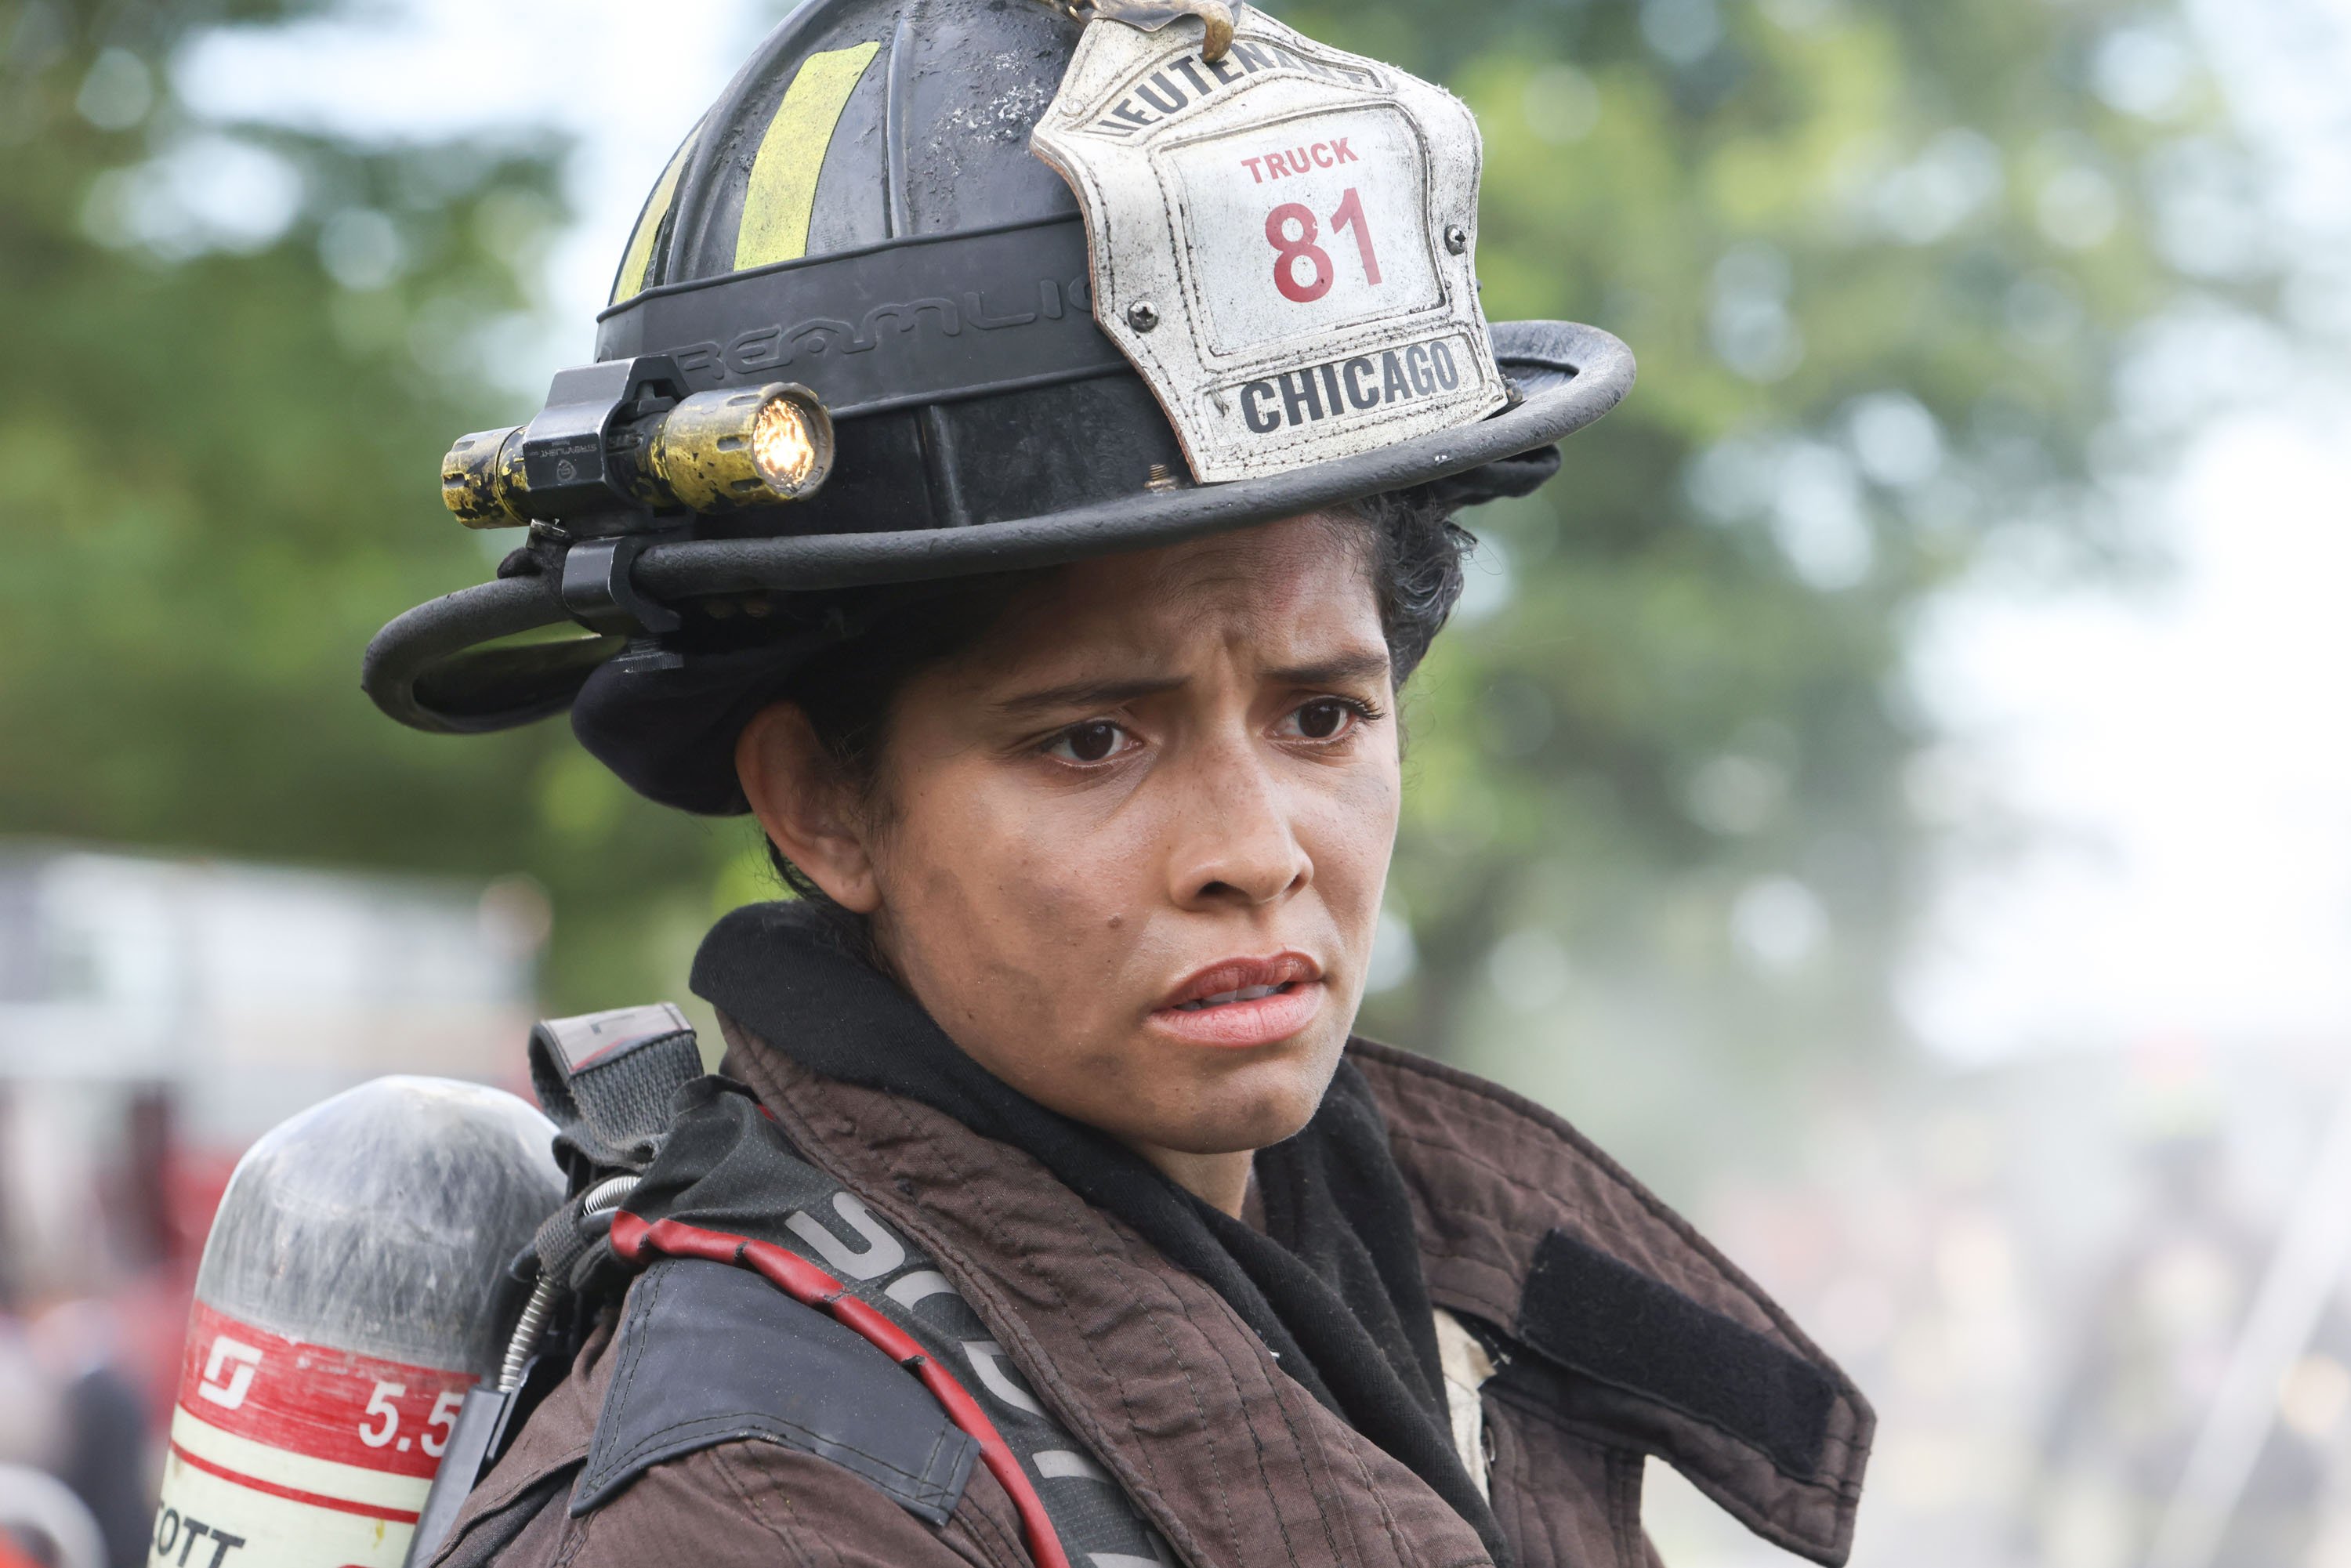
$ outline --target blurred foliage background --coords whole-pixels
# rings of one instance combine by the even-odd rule
[[[2192,290],[2263,310],[2273,278],[2196,223],[2199,193],[2228,180],[2235,154],[2172,12],[2140,0],[1496,0],[1277,5],[1307,32],[1447,82],[1479,110],[1489,150],[1480,263],[1489,313],[1593,320],[1635,346],[1644,380],[1540,497],[1468,518],[1488,543],[1462,612],[1411,696],[1411,791],[1371,1030],[1511,1076],[1556,1104],[1604,1104],[1609,1136],[1638,1166],[1770,1125],[1782,1098],[1901,1058],[1888,978],[1938,814],[1928,726],[1903,681],[1904,639],[1920,603],[1993,551],[2028,550],[2071,571],[2127,569],[2135,533],[2091,482],[2142,461],[2151,433],[2115,420],[2116,369],[2137,329]],[[564,146],[531,137],[365,143],[203,118],[181,99],[172,63],[214,27],[269,28],[330,5],[5,0],[0,13],[0,832],[345,865],[533,876],[552,902],[546,1004],[568,1011],[678,993],[689,948],[716,910],[771,893],[747,825],[693,821],[635,800],[553,727],[471,741],[416,736],[379,717],[357,689],[359,651],[401,609],[486,576],[491,557],[440,513],[434,465],[451,435],[524,415],[501,361],[536,350]],[[647,131],[667,146],[698,104]]]

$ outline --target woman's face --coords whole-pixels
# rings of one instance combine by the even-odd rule
[[[1069,568],[972,651],[913,680],[892,713],[875,807],[842,814],[815,842],[774,800],[800,767],[760,765],[762,749],[786,758],[803,727],[790,710],[770,710],[746,737],[744,774],[756,807],[795,860],[845,905],[871,914],[877,946],[916,998],[964,1050],[1030,1098],[1155,1155],[1218,1155],[1276,1143],[1301,1128],[1320,1103],[1358,1009],[1397,819],[1400,756],[1388,658],[1362,549],[1336,525],[1314,518]]]

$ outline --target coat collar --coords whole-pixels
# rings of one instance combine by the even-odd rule
[[[1542,1404],[1566,1425],[1664,1458],[1758,1535],[1819,1563],[1841,1563],[1847,1555],[1876,1416],[1859,1391],[1771,1300],[1692,1228],[1562,1120],[1528,1100],[1467,1073],[1395,1049],[1357,1040],[1349,1050],[1378,1095],[1412,1200],[1432,1301],[1502,1332],[1511,1361],[1499,1380],[1502,1396]]]

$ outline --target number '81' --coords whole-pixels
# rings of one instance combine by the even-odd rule
[[[1293,303],[1309,304],[1327,295],[1334,281],[1334,269],[1329,254],[1316,243],[1322,229],[1314,213],[1301,202],[1280,204],[1268,214],[1263,232],[1277,253],[1273,278],[1280,292]],[[1350,186],[1330,218],[1333,233],[1352,229],[1367,286],[1377,287],[1383,279],[1358,189]],[[1311,277],[1302,281],[1298,275],[1301,262],[1311,267]]]

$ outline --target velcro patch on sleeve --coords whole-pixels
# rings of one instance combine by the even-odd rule
[[[653,1465],[730,1441],[778,1443],[825,1458],[864,1478],[905,1510],[933,1524],[944,1523],[962,1496],[979,1449],[976,1440],[956,1428],[923,1385],[856,1333],[782,1293],[754,1272],[715,1262],[685,1260],[658,1263],[635,1283],[613,1354],[618,1358],[587,1460],[573,1493],[571,1513],[583,1516],[611,1498]]]
[[[1518,1333],[1528,1344],[1565,1368],[1695,1416],[1765,1454],[1783,1472],[1807,1479],[1818,1474],[1837,1389],[1823,1371],[1765,1336],[1700,1303],[1559,1229],[1553,1229],[1540,1245],[1521,1298]]]

